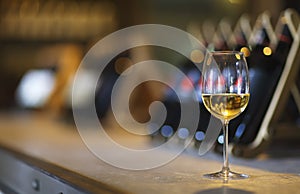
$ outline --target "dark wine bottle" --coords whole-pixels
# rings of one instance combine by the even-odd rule
[[[247,108],[238,119],[233,120],[231,128],[235,129],[232,134],[231,139],[237,146],[234,146],[232,151],[234,155],[243,156],[254,156],[261,151],[266,144],[267,138],[256,138],[259,136],[270,136],[272,133],[271,129],[262,129],[262,124],[266,116],[267,111],[269,107],[282,72],[293,40],[287,24],[281,23],[277,24],[282,27],[277,32],[276,36],[269,21],[265,20],[269,18],[265,16],[263,21],[261,23],[260,29],[256,29],[252,37],[255,42],[251,55],[248,59],[250,78],[250,100]],[[249,148],[250,143],[252,145],[256,144],[256,149]],[[285,20],[280,20],[281,22]]]

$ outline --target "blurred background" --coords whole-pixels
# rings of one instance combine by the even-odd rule
[[[233,25],[243,13],[249,14],[252,23],[255,21],[259,14],[268,9],[272,16],[272,21],[274,26],[280,14],[283,10],[289,7],[299,10],[299,5],[296,1],[290,0],[269,0],[265,1],[255,0],[210,0],[170,1],[141,1],[129,0],[125,2],[114,0],[95,1],[91,0],[83,1],[68,0],[64,1],[48,0],[1,0],[0,30],[0,80],[1,86],[0,105],[1,109],[5,109],[15,105],[15,90],[22,76],[28,69],[54,66],[62,63],[63,54],[67,58],[72,55],[76,55],[78,62],[91,45],[106,35],[119,29],[132,25],[148,23],[158,23],[177,27],[186,30],[190,23],[202,24],[206,22],[216,24],[223,18],[227,18],[231,20]],[[68,46],[72,48],[69,52]],[[69,53],[61,52],[64,50]]]
[[[70,83],[84,55],[98,40],[119,29],[133,25],[151,23],[170,25],[192,33],[196,37],[207,47],[217,50],[245,48],[247,52],[255,52],[252,43],[258,45],[250,35],[262,40],[261,45],[266,46],[275,51],[278,41],[278,35],[282,34],[283,30],[275,32],[275,28],[281,20],[282,14],[287,8],[293,8],[293,13],[300,14],[300,3],[294,0],[190,0],[186,1],[176,0],[153,1],[139,0],[87,0],[83,1],[75,0],[0,0],[0,108],[3,113],[7,113],[13,110],[29,110],[49,112],[59,117],[64,118],[70,116]],[[278,116],[275,121],[285,120],[283,127],[285,132],[278,132],[281,138],[285,136],[296,141],[300,141],[300,122],[298,106],[300,102],[295,99],[296,91],[294,97],[287,95],[284,106],[281,110],[287,110],[285,117]],[[164,98],[164,88],[159,85],[143,85],[137,93],[132,108],[138,110],[135,114],[138,120],[147,121],[147,114],[140,114],[139,109],[148,106],[151,101]],[[106,69],[107,73],[103,79],[111,80],[110,84],[114,82],[118,74],[132,64],[141,60],[134,56],[134,51],[121,53],[114,60],[115,68]],[[99,91],[98,112],[100,118],[104,117],[109,108],[109,98],[105,98],[106,94],[100,94],[104,87]],[[254,135],[250,133],[251,139],[244,139],[237,143],[248,144],[258,135],[259,125]],[[243,131],[235,130],[231,138],[240,138]],[[232,33],[239,33],[245,40],[232,39]],[[164,138],[170,137],[170,128],[167,127],[165,132],[160,135]],[[261,33],[252,34],[256,26],[266,29]],[[204,130],[198,136],[200,142],[203,138]],[[285,64],[288,53],[281,58]],[[263,12],[267,15],[267,19],[262,19]],[[152,58],[143,55],[142,59]],[[292,80],[299,85],[299,80]],[[292,40],[288,41],[290,49]],[[294,77],[298,77],[299,73],[297,71]],[[266,110],[262,110],[263,118]],[[286,38],[292,34],[285,34]],[[236,129],[241,125],[236,124]],[[259,20],[262,25],[258,26]],[[237,155],[244,155],[238,152]]]

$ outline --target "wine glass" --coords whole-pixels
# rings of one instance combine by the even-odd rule
[[[223,147],[223,155],[224,163],[221,171],[203,176],[214,179],[221,179],[225,180],[232,179],[239,179],[248,178],[249,175],[232,172],[229,167],[228,154],[228,125],[230,120],[238,116],[242,112],[244,111],[248,103],[250,95],[249,92],[249,77],[247,63],[244,55],[242,52],[234,51],[216,51],[212,52],[207,52],[203,66],[202,77],[202,99],[205,106],[212,115],[221,120],[223,127],[223,136],[224,140]]]

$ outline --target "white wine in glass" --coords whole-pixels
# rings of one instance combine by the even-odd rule
[[[247,106],[250,97],[249,88],[249,77],[247,63],[245,58],[242,52],[232,51],[216,51],[214,52],[208,52],[203,65],[202,76],[202,97],[204,105],[211,114],[217,118],[220,119],[223,125],[223,136],[224,140],[223,149],[223,154],[224,162],[221,171],[215,173],[203,175],[206,177],[214,179],[223,179],[223,180],[248,178],[249,175],[232,172],[229,167],[228,154],[228,125],[230,120],[233,119],[243,112]]]

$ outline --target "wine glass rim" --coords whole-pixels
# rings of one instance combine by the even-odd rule
[[[231,51],[227,50],[229,51],[209,51],[209,53],[215,55],[228,54],[228,55],[233,54],[244,55],[244,53],[240,51]]]

